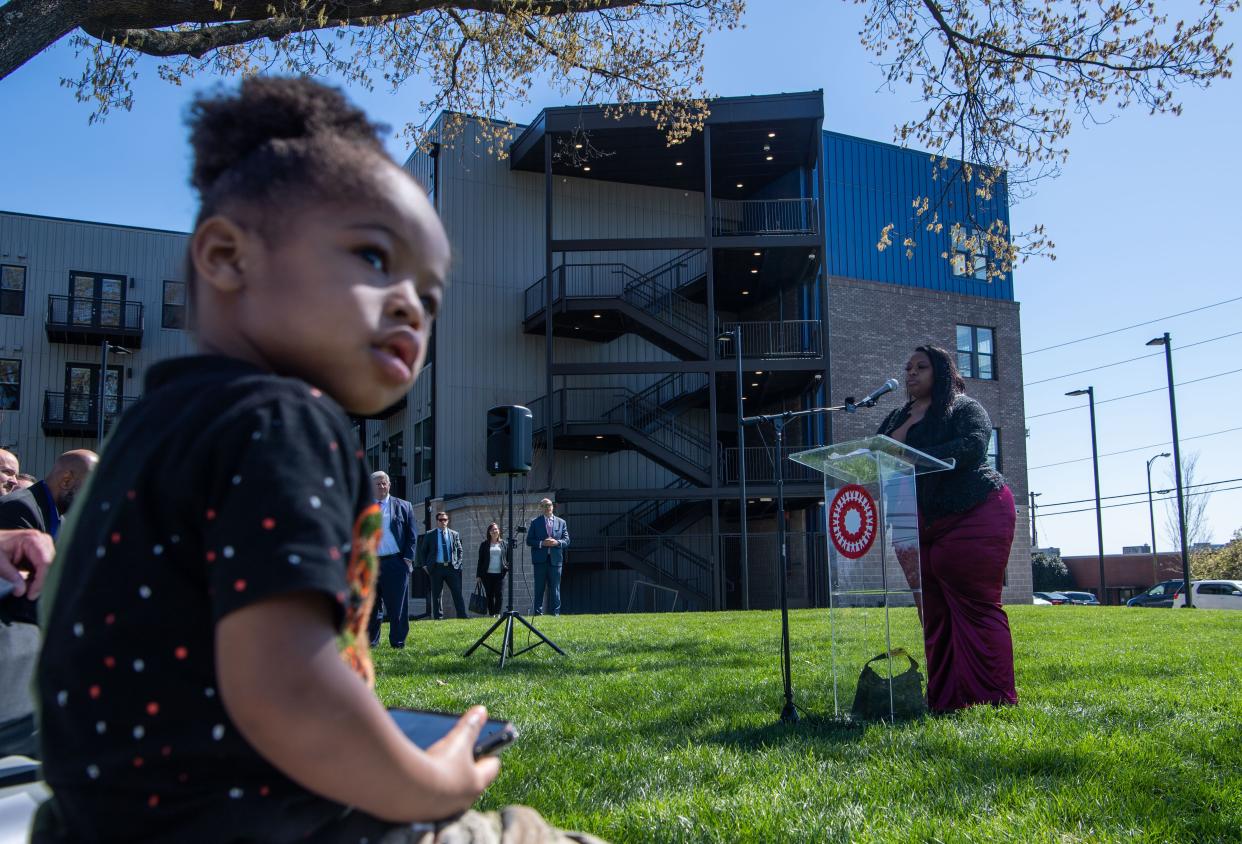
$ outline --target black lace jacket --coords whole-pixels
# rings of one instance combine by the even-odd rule
[[[982,502],[988,494],[1004,485],[1004,478],[986,463],[986,453],[992,430],[991,421],[985,409],[972,398],[959,394],[951,403],[945,416],[940,418],[925,417],[908,430],[905,443],[939,459],[955,458],[957,464],[953,470],[927,474],[917,479],[920,514],[927,523],[946,515],[964,512]],[[890,413],[879,428],[877,434],[890,435],[904,423],[909,415],[910,408],[908,404]]]

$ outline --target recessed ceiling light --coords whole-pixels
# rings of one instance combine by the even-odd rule
[[[583,170],[589,172],[591,169],[591,167],[589,166],[585,166],[584,165]],[[770,161],[770,156],[769,159]]]
[[[770,151],[770,145],[766,144],[763,147],[763,151],[768,152]]]
[[[575,143],[574,146],[575,149],[582,149],[584,146],[580,143]]]
[[[683,166],[683,162],[681,161],[676,161],[674,165],[680,167]]]
[[[761,251],[757,251],[753,252],[754,257],[755,256],[761,256]]]
[[[575,331],[580,330],[580,326],[576,326],[575,324],[574,329]]]
[[[756,274],[760,271],[758,269],[754,268],[753,268],[750,270],[751,274]]]
[[[736,188],[743,188],[743,186],[744,186],[742,182],[738,182],[737,184],[736,182]]]
[[[776,133],[774,132],[769,132],[767,136],[767,137],[771,139],[776,137]]]
[[[593,318],[598,319],[600,319],[602,315],[597,313],[593,315]]]
[[[771,155],[767,155],[765,158],[766,161],[771,161],[775,158]]]
[[[754,387],[759,387],[759,383],[755,382],[752,382],[751,386]]]
[[[816,258],[816,253],[809,253],[808,255],[808,259],[813,260]]]
[[[742,290],[740,294],[744,296],[749,295],[749,291],[747,290]]]
[[[603,440],[605,437],[602,435],[596,435],[595,439],[596,438],[598,440]]]
[[[757,375],[761,375],[764,373],[761,371],[755,371],[754,374]]]

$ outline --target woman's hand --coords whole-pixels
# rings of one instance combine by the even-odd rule
[[[447,789],[452,789],[447,797],[451,804],[445,806],[445,816],[466,810],[476,801],[479,796],[498,776],[500,763],[496,757],[489,756],[476,760],[474,756],[474,748],[482,728],[486,721],[487,711],[483,706],[475,706],[467,711],[449,733],[426,750],[427,755],[439,769],[439,782]]]

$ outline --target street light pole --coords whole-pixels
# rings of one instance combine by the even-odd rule
[[[748,539],[745,454],[745,443],[743,417],[742,358],[742,328],[740,323],[735,323],[732,329],[719,335],[718,341],[731,340],[734,346],[736,365],[736,396],[738,455],[740,538],[741,545],[740,562],[740,572],[742,592],[742,609],[749,610]]]
[[[97,414],[97,449],[102,450],[105,431],[105,413],[108,355],[109,350],[116,352],[118,356],[131,354],[130,350],[103,340],[101,344],[101,357]],[[120,393],[120,381],[118,378],[118,393],[117,397],[118,407],[122,400]]]
[[[1035,499],[1043,494],[1041,493],[1032,492],[1029,493],[1030,501],[1031,525],[1031,543],[1032,553],[1038,549],[1036,521],[1036,504]]]
[[[1147,487],[1151,536],[1151,552],[1153,568],[1153,585],[1159,581],[1158,568],[1158,558],[1156,544],[1156,535],[1152,494],[1151,475],[1151,465],[1157,459],[1169,457],[1170,453],[1159,453],[1146,461]]]
[[[1193,608],[1193,593],[1189,567],[1189,557],[1186,533],[1186,524],[1179,439],[1175,398],[1174,380],[1171,355],[1171,341],[1169,332],[1165,332],[1162,336],[1148,341],[1147,346],[1163,346],[1165,351],[1167,378],[1173,445],[1173,454],[1175,473],[1183,579],[1186,596],[1185,608]]]
[[[1076,396],[1087,395],[1089,403],[1095,500],[1095,506],[1097,527],[1098,559],[1100,599],[1101,604],[1107,604],[1104,562],[1104,550],[1102,530],[1102,516],[1099,477],[1099,469],[1093,385],[1082,389],[1067,392],[1066,396]]]

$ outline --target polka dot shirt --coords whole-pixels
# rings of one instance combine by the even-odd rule
[[[125,414],[105,447],[100,464],[59,534],[56,584],[38,674],[45,776],[55,793],[55,805],[73,840],[279,841],[307,839],[345,810],[286,779],[245,741],[226,713],[217,686],[214,629],[220,619],[243,607],[292,591],[323,593],[335,608],[344,659],[369,678],[370,661],[361,632],[369,610],[378,527],[364,462],[342,408],[301,381],[272,376],[234,359],[202,356],[165,362],[151,369],[143,399]]]

